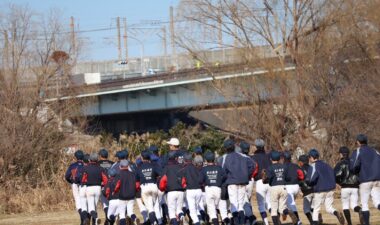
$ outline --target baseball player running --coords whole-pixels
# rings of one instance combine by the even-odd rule
[[[167,191],[167,199],[168,211],[171,225],[178,225],[179,221],[183,222],[184,213],[183,215],[182,209],[184,198],[184,190],[181,184],[181,182],[178,178],[178,172],[182,169],[182,165],[178,163],[177,158],[176,151],[170,151],[168,155],[168,160],[167,164],[163,170],[161,179],[160,180],[159,187],[161,191]],[[177,217],[179,220],[178,222]]]
[[[297,218],[292,212],[288,210],[286,202],[287,202],[288,195],[285,187],[287,176],[287,167],[283,164],[279,163],[281,155],[277,150],[273,150],[270,155],[271,160],[273,164],[265,171],[263,171],[263,183],[268,183],[270,187],[269,189],[270,195],[271,207],[271,215],[274,225],[281,225],[280,219],[278,213],[282,214],[283,219],[287,219],[286,218],[289,214],[293,222],[293,224],[297,222]]]
[[[350,212],[350,204],[351,202],[351,207],[355,212],[359,213],[359,218],[363,219],[360,206],[358,206],[359,195],[358,194],[359,181],[357,175],[350,172],[349,167],[349,149],[344,146],[339,148],[340,161],[337,164],[334,169],[335,176],[337,184],[341,185],[341,197],[344,215],[348,224],[348,225],[352,225],[351,217]]]
[[[312,209],[312,203],[314,195],[313,192],[313,187],[309,186],[305,181],[306,180],[300,180],[299,185],[303,195],[303,209],[306,216],[310,223],[311,224],[313,224],[312,213],[311,215]],[[307,173],[310,166],[309,163],[309,159],[308,155],[301,155],[298,160],[298,164],[300,167],[303,173],[305,178],[307,177]],[[318,222],[322,223],[320,220]]]
[[[298,213],[296,205],[295,199],[300,189],[299,184],[300,181],[304,180],[304,174],[301,169],[298,165],[291,162],[291,158],[292,158],[291,154],[289,151],[285,151],[284,154],[284,164],[286,167],[287,174],[286,177],[286,183],[285,187],[288,194],[287,201],[287,207],[293,212],[297,219],[297,223],[295,224],[301,224]]]
[[[231,210],[234,222],[234,225],[245,224],[245,220],[244,205],[246,198],[246,186],[248,183],[254,169],[253,161],[239,153],[235,152],[235,143],[232,139],[227,139],[224,143],[224,147],[227,153],[227,154],[223,159],[222,167],[226,172],[227,177],[225,182],[228,186],[227,188],[230,202],[231,204]]]
[[[186,153],[184,156],[185,163],[184,167],[179,174],[183,188],[186,189],[186,198],[189,211],[191,219],[194,225],[200,225],[200,220],[202,219],[200,213],[200,206],[202,198],[202,193],[200,175],[200,171],[203,165],[203,160],[197,156],[194,158],[193,163],[191,163],[192,157],[191,153]]]
[[[68,183],[71,184],[75,205],[80,217],[81,221],[81,223],[83,223],[83,219],[81,215],[82,213],[80,198],[79,189],[80,191],[80,172],[83,168],[84,166],[83,157],[84,159],[84,154],[82,150],[77,150],[74,154],[76,161],[69,166],[65,174],[65,178]]]
[[[158,200],[158,193],[157,180],[161,173],[161,169],[158,165],[151,162],[150,159],[150,153],[147,149],[141,152],[142,164],[138,167],[136,172],[137,176],[137,181],[140,182],[141,190],[141,196],[142,200],[148,211],[148,216],[151,225],[156,224],[156,221],[158,221],[158,224],[162,224],[162,220],[160,210],[160,204]]]
[[[210,151],[206,152],[204,157],[207,163],[206,167],[203,167],[200,173],[201,182],[205,187],[207,209],[212,225],[219,225],[217,214],[217,210],[216,210],[219,205],[220,200],[221,196],[221,187],[226,178],[225,173],[221,166],[219,166],[214,163],[215,159],[215,154]]]
[[[115,163],[109,160],[108,159],[108,151],[105,149],[100,149],[98,153],[99,155],[99,160],[98,162],[99,166],[103,168],[106,174],[108,174],[108,171],[111,167]],[[107,214],[109,203],[105,196],[101,194],[100,198],[101,202],[102,202],[106,220],[104,224],[106,225],[109,223]]]
[[[135,222],[137,217],[134,213],[134,205],[136,193],[140,188],[140,184],[136,180],[136,174],[129,169],[129,162],[126,160],[121,160],[119,165],[120,169],[120,174],[119,174],[114,193],[119,193],[119,205],[117,211],[118,216],[119,214],[120,220],[120,225],[126,225],[126,224],[130,225]],[[125,216],[127,211],[127,217]]]
[[[86,187],[86,196],[88,211],[90,213],[92,220],[92,224],[98,225],[101,223],[96,210],[96,206],[99,200],[101,193],[101,187],[105,185],[107,182],[108,177],[102,168],[98,164],[98,153],[91,153],[89,160],[90,160],[89,164],[84,167],[83,172],[82,182]]]
[[[113,169],[109,169],[108,172],[109,179],[108,179],[107,183],[102,191],[104,196],[109,202],[107,217],[108,221],[110,225],[114,225],[117,215],[117,210],[119,206],[119,193],[116,193],[115,190],[118,180],[116,176],[117,174],[116,170]]]
[[[368,140],[367,136],[363,134],[359,134],[356,139],[356,143],[358,147],[353,153],[350,159],[350,168],[353,173],[357,173],[359,176],[359,180],[360,184],[359,186],[360,198],[362,209],[364,224],[366,225],[370,224],[370,216],[368,202],[371,195],[374,206],[380,211],[380,154],[374,149],[370,148],[367,144],[368,144]]]
[[[269,225],[269,222],[267,216],[266,210],[271,209],[270,202],[269,189],[269,185],[262,182],[262,172],[263,170],[267,170],[271,163],[269,155],[265,153],[265,142],[261,139],[256,139],[255,142],[256,150],[251,158],[257,163],[258,167],[258,172],[256,178],[255,176],[256,188],[256,195],[259,211],[265,225]]]
[[[323,203],[325,204],[325,208],[327,212],[336,216],[340,224],[344,225],[344,218],[341,212],[339,212],[335,209],[333,205],[334,199],[334,191],[336,186],[334,170],[328,164],[321,160],[319,160],[319,152],[315,149],[311,149],[309,152],[309,159],[310,167],[308,171],[306,181],[308,185],[313,186],[314,192],[313,206],[314,208],[312,216],[313,220],[313,225],[320,225],[318,217]]]

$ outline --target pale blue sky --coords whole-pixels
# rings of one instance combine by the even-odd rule
[[[87,43],[87,48],[82,57],[85,61],[96,60],[108,60],[117,59],[118,55],[117,46],[117,35],[115,18],[118,16],[127,18],[127,23],[130,28],[134,27],[137,29],[129,29],[129,35],[134,36],[144,42],[144,50],[145,55],[159,55],[163,54],[162,39],[158,36],[162,26],[166,25],[168,34],[169,6],[177,7],[179,0],[110,0],[106,1],[100,0],[17,0],[5,1],[1,0],[0,7],[8,3],[20,5],[27,5],[34,10],[38,12],[46,12],[50,9],[58,9],[63,13],[62,18],[69,28],[70,16],[73,16],[77,25],[79,25],[79,30],[90,30],[106,28],[114,28],[109,30],[93,32],[85,32],[80,34],[80,37],[85,39]],[[128,39],[129,45],[129,56],[140,57],[141,44],[132,39]],[[146,22],[150,20],[158,20],[162,22],[158,25],[151,25]],[[140,28],[150,28],[148,29],[138,29]],[[168,51],[169,49],[169,39],[168,41]]]

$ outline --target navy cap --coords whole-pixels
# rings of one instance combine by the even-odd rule
[[[124,153],[126,160],[128,158],[129,154],[129,152],[127,148],[123,149],[122,152]]]
[[[83,158],[83,161],[87,163],[89,162],[90,154],[86,153]]]
[[[270,157],[272,161],[279,161],[281,157],[281,153],[275,150],[273,150],[272,152],[271,150]]]
[[[194,153],[198,154],[202,154],[203,152],[203,150],[201,146],[198,146],[194,148]]]
[[[358,134],[356,138],[356,140],[360,142],[362,144],[367,144],[368,143],[368,139],[366,135],[364,134]]]
[[[117,172],[115,169],[111,168],[108,170],[108,176],[112,177],[116,176]]]
[[[291,154],[289,151],[285,151],[283,154],[284,158],[287,160],[291,160],[292,155]]]
[[[306,154],[299,156],[299,161],[300,161],[305,164],[307,164],[309,161],[308,157],[309,159],[308,155],[304,155]]]
[[[229,149],[234,149],[235,145],[235,144],[234,140],[230,139],[226,139],[228,140],[225,140],[223,144],[223,148],[228,150]]]
[[[207,151],[204,156],[205,160],[209,162],[215,161],[215,156],[214,152],[208,151]]]
[[[243,141],[241,142],[240,143],[240,147],[243,153],[247,154],[249,153],[250,145],[250,144],[244,141]]]
[[[308,154],[310,156],[308,157],[319,158],[319,154],[318,150],[314,149],[311,149]]]
[[[149,151],[147,150],[143,150],[141,153],[141,157],[144,159],[150,159],[150,155],[151,155]]]
[[[339,148],[339,153],[346,154],[348,155],[350,151],[348,147],[344,146],[343,146]]]
[[[157,146],[153,145],[151,145],[148,149],[149,151],[153,153],[157,153],[159,150]]]
[[[100,149],[98,154],[102,157],[104,158],[108,158],[108,151],[105,149]]]
[[[187,153],[184,153],[183,157],[185,161],[190,162],[188,161],[192,161],[192,154],[189,152],[185,152]]]
[[[74,154],[75,158],[78,160],[83,160],[84,156],[84,154],[82,150],[77,150]]]

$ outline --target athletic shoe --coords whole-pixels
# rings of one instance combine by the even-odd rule
[[[101,221],[98,217],[95,221],[95,225],[101,225]]]
[[[319,213],[318,216],[318,220],[319,224],[323,224],[323,218],[321,213]]]
[[[337,217],[340,224],[340,225],[344,225],[345,224],[345,220],[343,214],[340,212],[339,211]]]
[[[90,225],[90,219],[87,217],[86,217],[83,222],[84,225]]]
[[[287,218],[287,215],[286,214],[282,214],[282,219],[284,222]]]

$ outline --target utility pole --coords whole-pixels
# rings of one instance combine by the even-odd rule
[[[70,21],[71,37],[71,41],[73,53],[75,56],[76,52],[76,48],[75,37],[74,22],[74,17],[72,16],[70,17],[71,23]]]
[[[124,40],[125,56],[125,61],[129,60],[128,59],[128,42],[127,27],[127,18],[124,17],[123,19],[124,25]]]
[[[166,27],[164,26],[162,27],[163,37],[163,42],[164,58],[164,66],[166,70],[167,67],[167,40]]]
[[[121,38],[120,23],[120,17],[117,17],[116,20],[117,27],[117,31],[118,47],[118,60],[121,61],[122,59],[121,44]]]
[[[170,10],[170,28],[171,40],[172,56],[173,57],[175,57],[176,53],[175,46],[175,42],[174,25],[174,21],[173,8],[171,5]]]

